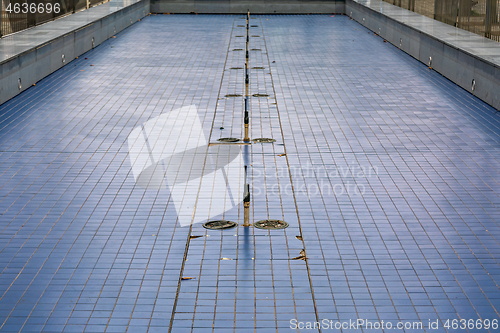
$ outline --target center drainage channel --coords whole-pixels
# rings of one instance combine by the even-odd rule
[[[239,140],[241,139],[229,137],[227,138],[219,138],[218,141],[221,142],[227,142],[229,143],[241,141]]]
[[[271,138],[257,138],[252,140],[253,141],[256,143],[272,143],[276,142],[276,140]]]
[[[213,220],[215,221],[210,221],[203,224],[203,227],[207,229],[214,230],[219,230],[232,228],[236,226],[238,224],[236,223],[231,221],[223,220]]]
[[[289,225],[288,223],[280,220],[262,220],[255,223],[254,222],[254,227],[259,228],[257,229],[273,230],[284,229],[288,227]]]

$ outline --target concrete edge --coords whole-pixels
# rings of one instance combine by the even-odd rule
[[[51,40],[16,55],[0,64],[0,104],[4,103],[30,87],[37,82],[66,65],[77,57],[94,48],[114,35],[135,23],[150,13],[150,0],[143,0],[104,16],[93,22],[80,26],[69,33],[65,33]]]
[[[486,59],[451,45],[440,39],[409,25],[383,14],[352,0],[346,0],[346,14],[359,23],[400,49],[444,76],[456,84],[500,111],[500,67]],[[456,28],[450,26],[450,32]]]

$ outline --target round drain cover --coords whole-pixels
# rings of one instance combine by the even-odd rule
[[[256,97],[267,97],[270,95],[266,94],[254,94],[251,96]]]
[[[224,96],[228,98],[231,97],[240,97],[243,95],[239,94],[228,94]]]
[[[280,229],[284,229],[288,227],[289,225],[288,223],[280,220],[262,220],[255,223],[254,224],[255,227],[261,229],[273,230]]]
[[[218,141],[223,142],[237,142],[241,140],[237,138],[233,138],[229,137],[230,138],[219,138]]]
[[[214,230],[218,230],[232,228],[236,226],[238,224],[236,223],[231,221],[223,220],[216,220],[214,221],[210,221],[203,224],[203,227],[207,229]]]
[[[257,138],[252,140],[253,141],[256,143],[272,143],[276,141],[275,139],[269,138]]]

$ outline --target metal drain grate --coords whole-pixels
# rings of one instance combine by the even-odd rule
[[[252,140],[253,141],[256,143],[272,143],[276,142],[276,140],[271,138],[257,138]]]
[[[235,37],[239,38],[244,37],[246,36],[240,35],[236,36]]]
[[[239,94],[228,94],[224,96],[227,98],[238,97],[240,97],[243,95]]]
[[[229,69],[236,70],[243,69],[243,67],[232,67]]]
[[[288,227],[289,225],[288,223],[280,220],[262,220],[255,223],[254,222],[254,227],[259,228],[257,229],[273,230],[284,229]]]
[[[252,67],[252,69],[265,69],[265,67]]]
[[[270,95],[266,94],[262,94],[256,93],[258,94],[254,94],[251,96],[256,97],[267,97]]]
[[[249,27],[258,27],[258,25],[252,25]]]
[[[252,51],[263,51],[261,49],[255,48],[253,49],[250,50]]]
[[[253,35],[250,37],[260,37],[260,35]]]
[[[218,141],[221,142],[237,142],[241,140],[237,138],[233,138],[229,137],[227,138],[219,138]]]
[[[232,228],[236,226],[238,224],[236,223],[231,221],[223,220],[216,220],[214,221],[210,221],[203,224],[203,227],[207,229],[214,230],[219,230]]]
[[[243,49],[240,49],[236,48],[238,49],[234,49],[231,51],[243,51]]]
[[[245,27],[245,25],[237,25],[237,27]]]

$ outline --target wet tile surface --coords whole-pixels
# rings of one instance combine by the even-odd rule
[[[251,16],[250,41],[250,94],[270,95],[251,98],[251,138],[272,137],[276,143],[242,145],[252,191],[251,221],[281,219],[291,224],[287,229],[269,231],[242,227],[242,203],[213,218],[236,221],[240,227],[221,231],[205,230],[200,223],[182,227],[178,220],[173,194],[165,187],[138,187],[130,159],[128,137],[135,128],[183,106],[196,105],[204,137],[214,144],[219,137],[242,137],[243,97],[225,97],[245,93],[244,77],[245,43],[245,21],[241,16],[162,15],[150,16],[61,69],[0,107],[0,332],[56,332],[312,332],[320,329],[297,329],[291,319],[306,324],[322,320],[323,331],[340,331],[334,327],[359,319],[375,323],[408,324],[421,321],[427,332],[459,331],[443,327],[455,319],[476,320],[470,332],[489,331],[478,327],[477,320],[499,320],[499,169],[500,118],[495,110],[344,16]],[[349,327],[346,331],[383,331]],[[293,260],[304,253],[308,260]],[[395,331],[420,331],[409,327]],[[438,329],[427,328],[437,320]]]

